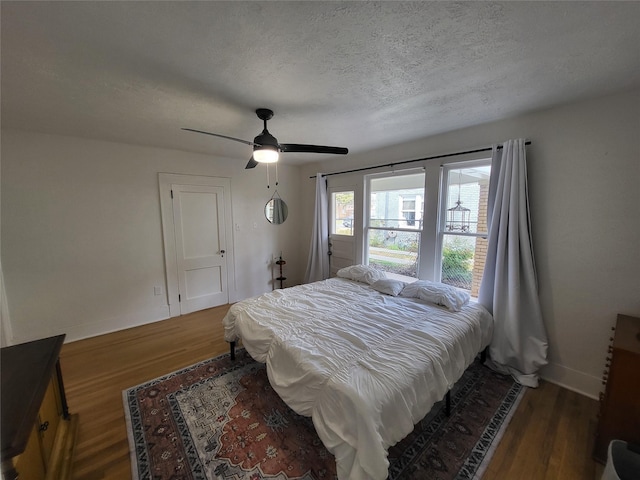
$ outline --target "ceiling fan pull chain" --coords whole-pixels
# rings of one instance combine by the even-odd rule
[[[278,178],[278,165],[276,162],[275,167],[275,177],[276,179],[275,184],[277,187],[279,183]]]
[[[267,183],[267,189],[271,188],[270,187],[269,182],[270,184],[269,168],[269,164],[266,164],[267,169],[266,167]]]

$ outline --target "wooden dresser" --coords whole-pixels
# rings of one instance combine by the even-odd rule
[[[623,315],[618,315],[612,345],[609,349],[610,357],[607,358],[607,369],[604,373],[603,383],[607,386],[600,399],[600,411],[593,455],[594,459],[605,464],[607,457],[607,450],[610,440],[617,439],[640,444],[640,318]]]
[[[59,360],[59,356],[65,335],[52,337],[0,349],[1,385],[1,440],[2,472],[4,480],[36,480],[65,479],[70,477],[70,469],[76,434],[78,417],[69,414]]]

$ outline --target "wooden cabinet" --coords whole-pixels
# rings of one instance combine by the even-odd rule
[[[610,349],[610,354],[603,382],[606,386],[605,391],[601,396],[601,404],[593,456],[595,460],[605,463],[607,459],[607,449],[611,440],[618,439],[633,443],[640,443],[640,318],[623,315],[618,315],[615,332]]]
[[[77,426],[77,415],[69,415],[59,360],[59,355],[65,335],[61,335],[1,349],[1,410],[2,432],[1,436],[2,470],[4,480],[22,479],[34,480],[67,479],[70,475],[70,468]]]

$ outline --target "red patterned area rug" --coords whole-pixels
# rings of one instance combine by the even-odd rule
[[[233,363],[226,354],[123,391],[123,398],[131,451],[133,480],[323,480],[336,478],[334,457],[327,451],[317,436],[310,418],[299,416],[285,405],[269,385],[264,365],[254,361],[240,348]],[[443,402],[436,404],[428,415],[416,425],[413,432],[389,451],[389,480],[456,480],[480,478],[522,395],[522,388],[508,377],[497,374],[476,362],[468,369],[452,391],[450,417],[445,415]]]

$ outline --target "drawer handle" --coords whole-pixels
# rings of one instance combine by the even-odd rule
[[[49,426],[49,423],[50,422],[46,421],[40,425],[39,430],[41,432],[43,432],[47,430]]]

